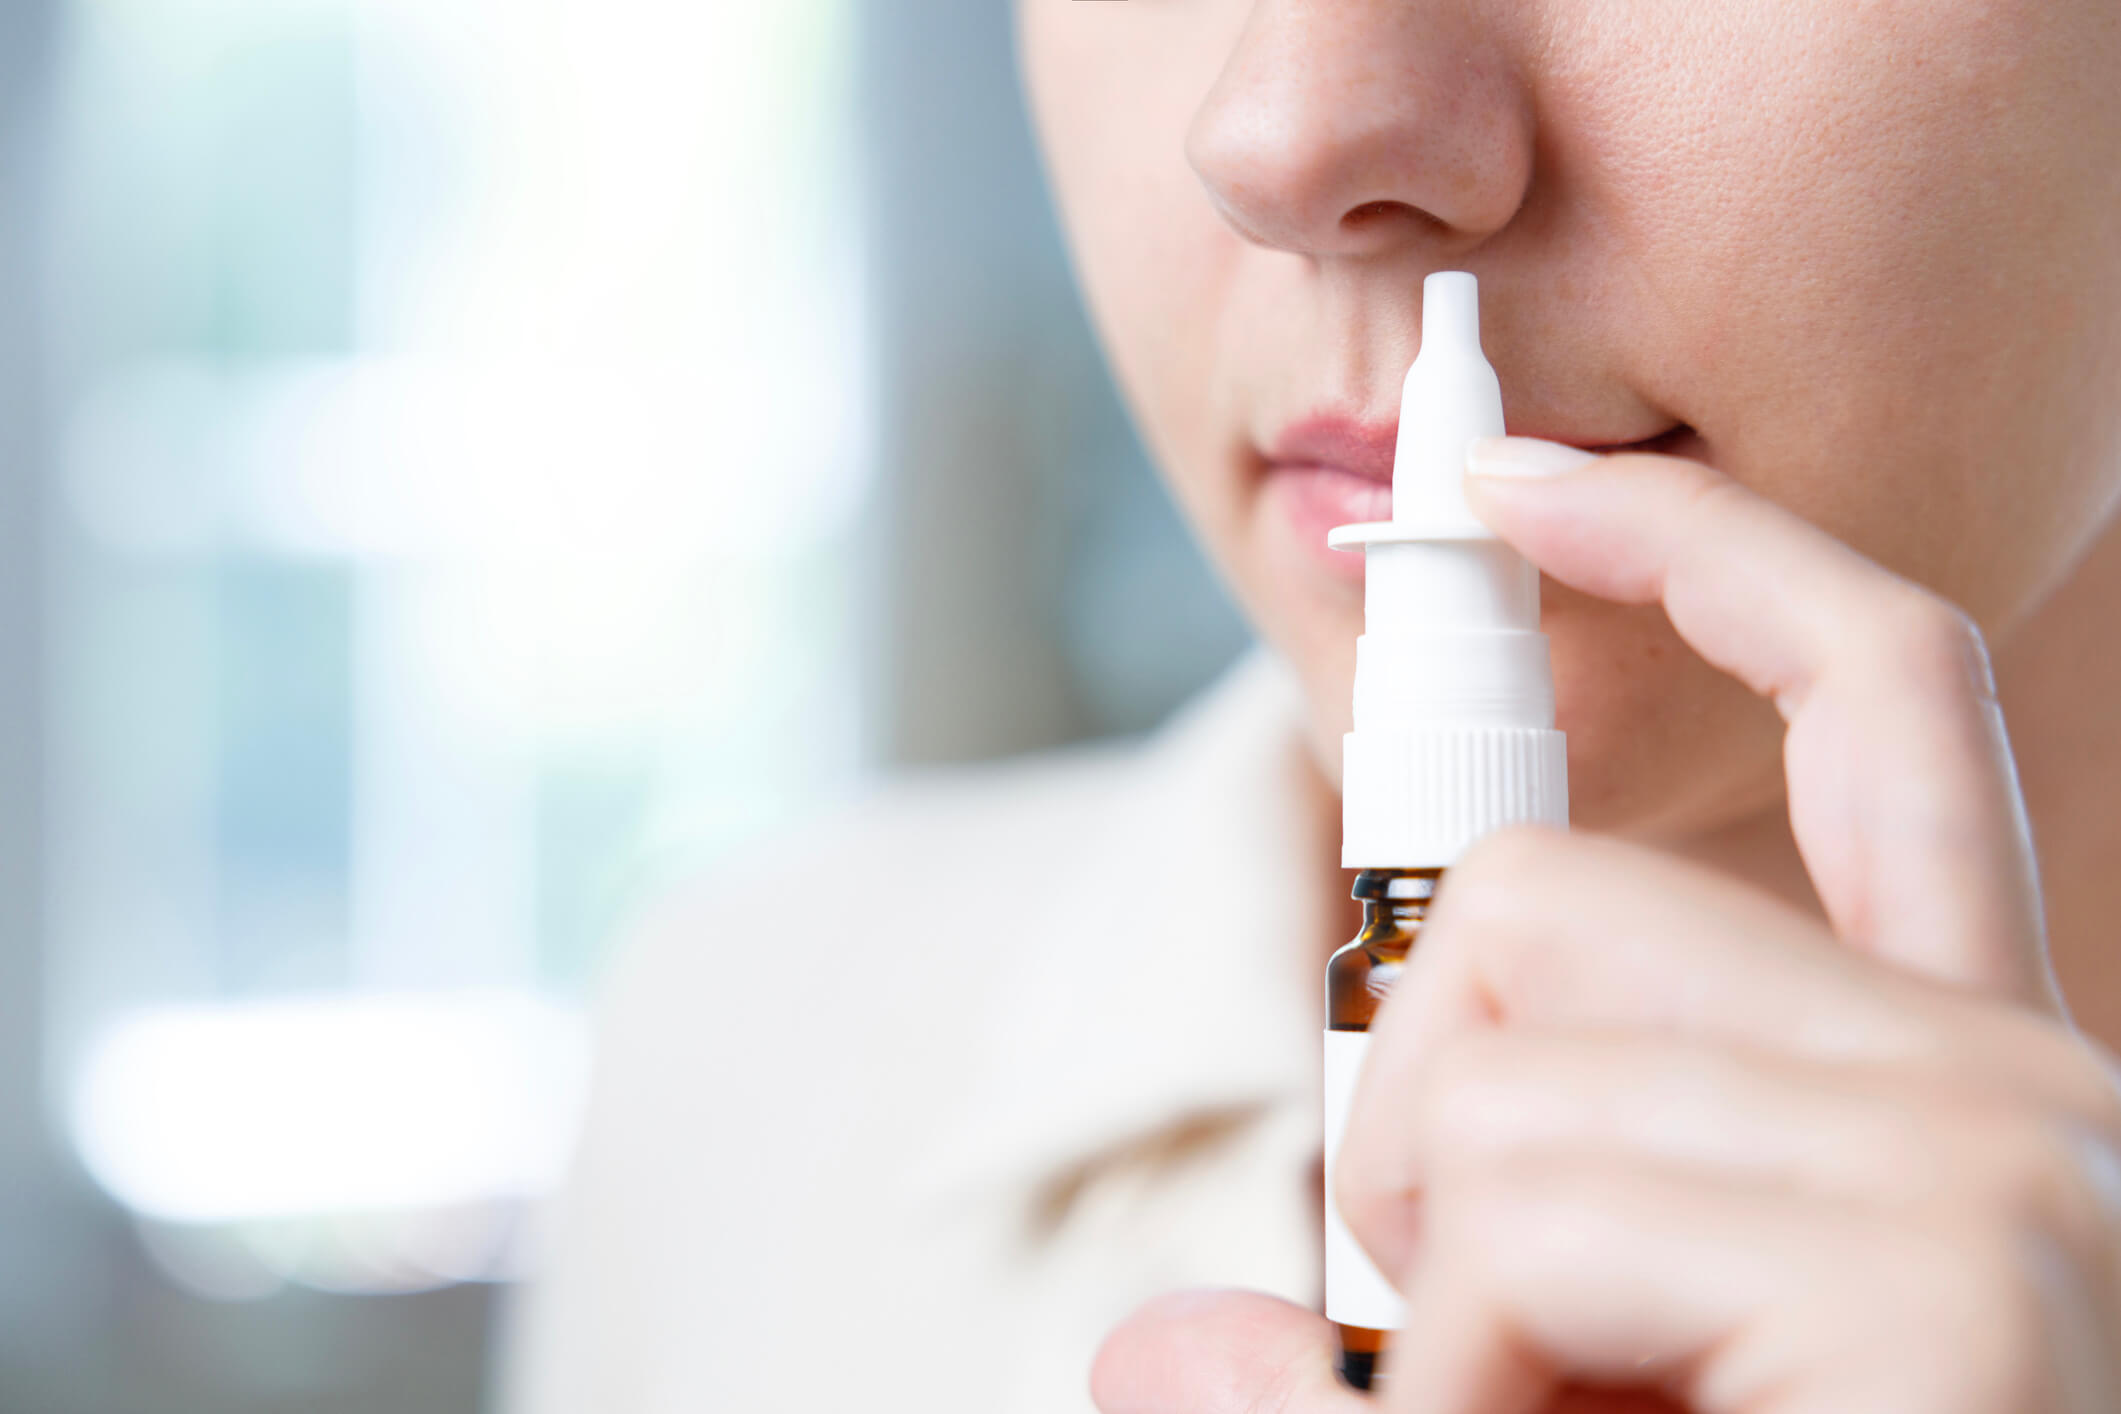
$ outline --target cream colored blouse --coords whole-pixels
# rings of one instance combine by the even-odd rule
[[[1090,1360],[1104,1332],[1147,1297],[1172,1287],[1242,1285],[1315,1305],[1320,1291],[1318,1062],[1323,984],[1305,985],[1307,938],[1297,794],[1297,696],[1283,666],[1256,651],[1151,738],[927,775],[767,849],[664,908],[624,951],[601,1011],[598,1075],[570,1189],[548,1215],[537,1280],[521,1295],[504,1339],[502,1406],[514,1414],[762,1414],[782,1410],[925,1414],[1082,1414]]]

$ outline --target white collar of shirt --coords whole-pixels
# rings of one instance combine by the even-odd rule
[[[1257,648],[1138,747],[1137,767],[1084,828],[1097,833],[1078,859],[1022,862],[1028,873],[1045,867],[1073,871],[1033,881],[1023,913],[1008,920],[1014,950],[979,1028],[982,1079],[914,1177],[915,1190],[948,1202],[993,1192],[1019,1192],[1105,1154],[1153,1138],[1192,1117],[1311,1101],[1323,984],[1309,991],[1301,985],[1306,933],[1317,926],[1305,888],[1309,862],[1298,771],[1304,769],[1299,693],[1285,664]]]

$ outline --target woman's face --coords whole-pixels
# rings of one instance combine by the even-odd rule
[[[1401,377],[1418,346],[1422,277],[1448,267],[1480,276],[1485,346],[1501,377],[1511,431],[1595,447],[1647,441],[1715,465],[1971,611],[1997,640],[2030,613],[2099,530],[2121,483],[2121,5],[2109,0],[1204,0],[1019,0],[1020,35],[1033,107],[1082,283],[1123,390],[1176,495],[1256,625],[1300,671],[1322,760],[1337,763],[1361,618],[1361,562],[1323,548],[1326,527],[1383,516]],[[1778,800],[1780,727],[1769,708],[1686,652],[1658,611],[1596,602],[1547,583],[1545,604],[1578,822],[1667,837],[1706,830]]]

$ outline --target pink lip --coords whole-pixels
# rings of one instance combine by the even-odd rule
[[[1338,415],[1317,415],[1288,426],[1267,452],[1263,493],[1272,505],[1270,511],[1300,544],[1300,553],[1334,578],[1360,584],[1365,569],[1362,555],[1334,550],[1326,545],[1326,532],[1339,525],[1390,518],[1391,480],[1397,437],[1396,423],[1366,424]]]
[[[1319,565],[1334,577],[1360,583],[1365,565],[1361,554],[1334,550],[1325,545],[1326,533],[1339,525],[1387,519],[1391,516],[1391,479],[1397,440],[1397,423],[1364,423],[1342,415],[1318,414],[1287,426],[1264,458],[1265,483],[1262,490],[1278,516]],[[1639,441],[1575,442],[1599,451],[1642,448],[1695,456],[1702,449],[1697,433],[1683,424]],[[1552,430],[1527,428],[1527,435],[1554,436]]]
[[[1396,451],[1397,423],[1363,424],[1341,416],[1322,415],[1308,418],[1285,429],[1267,457],[1272,464],[1332,467],[1352,475],[1389,484]]]

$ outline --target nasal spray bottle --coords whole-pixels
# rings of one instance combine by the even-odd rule
[[[1396,448],[1391,521],[1337,527],[1328,544],[1365,553],[1365,631],[1357,645],[1352,725],[1343,747],[1343,866],[1359,870],[1352,894],[1364,904],[1362,931],[1328,963],[1325,1037],[1326,1315],[1339,1327],[1347,1382],[1369,1389],[1389,1334],[1402,1320],[1402,1298],[1354,1240],[1332,1200],[1334,1167],[1371,1020],[1407,958],[1444,870],[1479,836],[1512,822],[1567,823],[1564,737],[1556,728],[1547,638],[1539,630],[1539,572],[1470,513],[1462,492],[1467,450],[1473,439],[1505,432],[1499,382],[1480,347],[1477,280],[1466,272],[1440,272],[1425,280],[1421,348],[1405,380]]]

